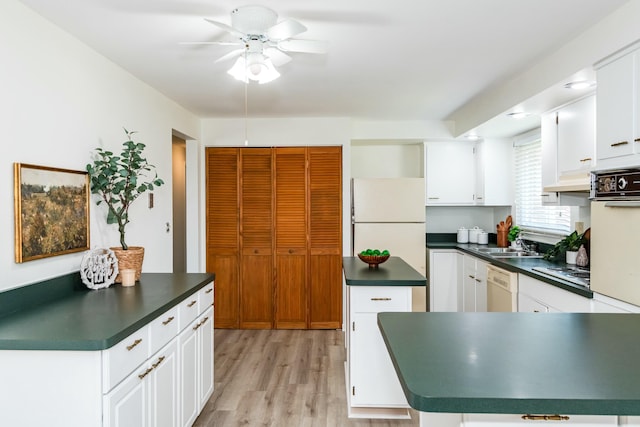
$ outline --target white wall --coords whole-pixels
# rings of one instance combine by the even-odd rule
[[[172,235],[165,232],[165,222],[172,222],[171,183],[171,146],[172,128],[199,139],[199,119],[167,98],[36,14],[16,0],[1,0],[0,5],[0,80],[3,86],[0,101],[0,116],[3,124],[2,143],[0,147],[0,169],[2,178],[0,186],[0,234],[3,238],[0,247],[0,291],[78,270],[83,253],[59,256],[18,264],[14,262],[13,163],[17,162],[79,170],[84,170],[93,149],[99,146],[119,151],[125,136],[122,127],[138,131],[137,141],[147,144],[146,154],[149,161],[157,166],[158,174],[168,184],[155,191],[155,209],[147,209],[146,199],[135,201],[130,213],[133,222],[128,226],[127,239],[129,243],[146,247],[143,271],[171,272],[172,258]],[[115,226],[107,227],[103,218],[104,211],[91,202],[91,248],[119,245]]]

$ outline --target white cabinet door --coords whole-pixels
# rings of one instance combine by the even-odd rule
[[[475,257],[464,254],[463,259],[464,270],[463,277],[463,311],[468,312],[487,312],[487,282],[486,284],[487,275],[486,271],[487,267],[487,263]]]
[[[173,339],[166,347],[161,350],[150,360],[152,371],[150,372],[148,382],[149,389],[148,398],[149,399],[148,406],[150,410],[149,422],[148,426],[159,427],[174,427],[178,425],[179,408],[178,403],[178,367],[177,340]]]
[[[596,109],[597,125],[596,131],[597,139],[596,153],[598,166],[600,167],[600,161],[617,157],[626,156],[633,153],[634,149],[633,137],[635,99],[634,86],[634,64],[636,60],[636,54],[628,54],[608,64],[597,70],[597,105]]]
[[[179,335],[178,342],[180,354],[180,385],[179,389],[181,406],[180,415],[180,421],[179,425],[183,427],[188,427],[193,424],[198,415],[198,392],[197,373],[198,359],[197,336],[196,330],[192,328],[198,323],[197,319],[190,325]]]
[[[213,314],[213,307],[210,307],[201,317],[201,326],[198,331],[199,335],[199,372],[198,377],[199,385],[198,389],[199,405],[199,413],[211,396],[214,389],[214,343]]]
[[[355,406],[381,406],[385,407],[408,406],[396,373],[377,324],[377,313],[355,313],[352,320],[356,327],[352,332],[351,344],[354,349],[351,368],[352,372],[351,403]]]
[[[573,175],[577,172],[588,171],[595,162],[595,113],[596,103],[595,96],[589,96],[564,107],[558,111],[558,148],[557,153],[558,175]]]
[[[525,294],[519,292],[518,297],[518,312],[524,312],[543,313],[548,312],[548,307],[545,305]]]
[[[138,377],[145,373],[146,367],[140,369],[140,372],[134,372],[129,376],[113,390],[104,397],[104,406],[105,408],[103,420],[105,427],[140,427],[149,425],[148,416],[148,396],[149,390],[144,381]]]
[[[179,425],[184,427],[192,425],[213,391],[213,307],[209,307],[206,311],[190,324],[178,337],[178,343],[180,350],[180,385],[179,389],[181,406]]]
[[[513,155],[513,149],[511,141],[504,139],[487,139],[475,145],[476,167],[476,188],[475,203],[479,205],[505,206],[514,204]]]
[[[425,145],[426,157],[426,205],[470,205],[474,204],[475,180],[475,166],[474,143],[455,141],[429,142]]]
[[[437,250],[429,249],[429,311],[436,312],[453,312],[460,311],[462,307],[462,295],[459,284],[461,280],[460,273],[462,265],[462,256],[456,250]]]

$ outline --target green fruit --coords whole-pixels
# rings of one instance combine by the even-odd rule
[[[381,254],[380,250],[376,249],[373,251],[374,256],[375,255],[379,255]]]
[[[382,255],[389,255],[390,253],[389,251],[385,249],[385,250],[382,251]]]
[[[367,249],[366,251],[366,255],[373,255],[374,251],[371,249]]]

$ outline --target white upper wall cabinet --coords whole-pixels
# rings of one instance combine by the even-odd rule
[[[601,170],[613,168],[636,166],[640,163],[640,58],[639,44],[632,47],[597,64],[597,100],[596,115],[597,119],[596,144],[596,169]]]
[[[563,107],[557,113],[558,148],[557,152],[558,176],[572,175],[578,172],[588,172],[595,163],[595,137],[596,103],[595,94]]]
[[[425,146],[426,184],[427,206],[482,205],[489,206],[504,206],[513,204],[513,151],[510,142],[506,140],[489,139],[480,142],[462,141],[447,141],[427,142]]]
[[[475,191],[476,172],[474,149],[474,143],[463,141],[441,141],[425,143],[426,167],[426,205],[471,205],[475,203],[474,197]]]

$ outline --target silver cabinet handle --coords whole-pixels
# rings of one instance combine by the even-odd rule
[[[386,297],[375,297],[370,299],[373,301],[388,301],[392,300],[392,298]]]
[[[605,202],[604,206],[606,207],[615,208],[639,208],[640,206],[640,202],[632,201],[608,201],[610,202]]]

